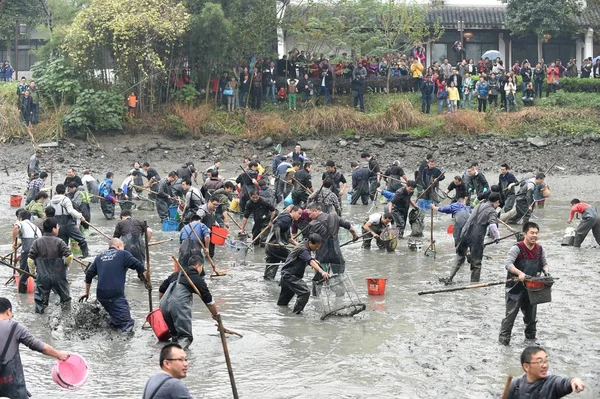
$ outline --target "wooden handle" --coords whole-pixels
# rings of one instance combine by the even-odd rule
[[[507,399],[510,387],[513,377],[512,375],[509,375],[507,378],[504,389],[502,394],[501,399]]]

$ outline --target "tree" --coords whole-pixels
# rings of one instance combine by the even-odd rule
[[[520,35],[524,35],[532,33],[539,37],[547,33],[555,35],[562,33],[566,33],[571,34],[577,30],[577,25],[574,18],[582,12],[582,2],[579,0],[530,0],[526,1],[516,0],[503,0],[507,5],[506,12],[507,18],[506,22],[507,28],[511,30],[513,34]]]
[[[89,73],[94,74],[96,70],[108,71],[107,51],[115,63],[114,71],[117,79],[137,87],[139,104],[142,111],[153,106],[156,94],[154,84],[160,78],[164,83],[165,75],[168,83],[170,75],[167,67],[179,46],[183,37],[189,26],[190,16],[182,3],[160,0],[92,0],[91,5],[79,13],[68,30],[63,48],[73,61],[74,65]],[[149,95],[149,100],[146,104],[145,95]],[[149,93],[145,93],[146,87]]]
[[[415,44],[438,40],[443,35],[443,30],[438,22],[431,24],[428,19],[432,6],[425,4],[420,4],[413,0],[386,0],[382,2],[377,0],[359,0],[356,4],[356,15],[361,15],[364,22],[353,30],[356,41],[364,40],[361,47],[367,55],[384,57],[397,52],[404,53],[411,49]],[[387,78],[387,92],[390,92],[389,87],[392,63],[388,61]]]

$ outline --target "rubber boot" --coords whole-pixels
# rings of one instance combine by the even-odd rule
[[[83,241],[79,243],[79,247],[80,247],[82,253],[82,257],[85,258],[89,257],[89,252],[88,245],[86,241]]]
[[[480,281],[481,267],[480,265],[473,265],[471,268],[471,282],[478,282]]]
[[[451,284],[453,279],[460,269],[463,263],[464,263],[464,258],[462,261],[458,259],[452,271],[449,276],[444,278],[441,278],[438,280],[446,285],[450,285]]]
[[[264,275],[264,279],[267,280],[273,281],[275,278],[279,267],[279,263],[275,265],[266,265]]]

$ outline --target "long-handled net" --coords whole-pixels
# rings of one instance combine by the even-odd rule
[[[397,246],[399,233],[399,229],[395,227],[389,227],[384,229],[380,235],[381,242],[383,243],[385,248],[387,252],[394,252]]]
[[[331,316],[351,317],[365,310],[367,306],[360,300],[355,286],[350,277],[346,273],[333,275],[328,280],[323,280],[318,283],[319,289],[319,297],[321,304],[321,320],[324,320]]]

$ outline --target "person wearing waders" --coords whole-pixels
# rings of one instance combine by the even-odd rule
[[[373,238],[375,238],[378,249],[385,249],[385,242],[381,241],[380,236],[384,229],[391,226],[393,221],[393,217],[391,213],[387,212],[383,214],[376,213],[369,216],[361,229],[363,236],[363,240],[362,249],[371,249],[371,243]]]
[[[84,216],[73,207],[73,204],[69,198],[65,196],[65,186],[59,183],[56,187],[56,193],[50,201],[50,206],[54,208],[55,212],[54,217],[58,222],[60,227],[58,237],[62,239],[68,246],[69,242],[69,238],[75,240],[82,252],[82,257],[85,258],[89,256],[89,252],[86,238],[79,228],[77,221],[85,222],[86,220]]]
[[[107,220],[114,220],[115,206],[114,204],[117,202],[117,198],[114,195],[114,191],[112,187],[114,174],[111,172],[107,172],[105,177],[103,181],[98,188],[99,196],[103,198],[100,202],[101,209],[104,215]]]
[[[459,242],[462,229],[466,223],[473,209],[465,204],[466,198],[464,197],[459,197],[456,202],[454,202],[449,205],[441,207],[438,207],[433,204],[430,205],[431,209],[443,213],[452,215],[455,220],[453,230],[453,235],[455,250]]]
[[[454,190],[454,197],[452,200],[453,203],[458,201],[461,198],[467,197],[467,189],[466,184],[463,183],[463,179],[459,176],[455,176],[452,181],[444,192],[447,196],[450,191]]]
[[[314,204],[309,206],[311,222],[309,224],[308,233],[317,233],[322,238],[323,244],[317,252],[316,257],[320,264],[324,266],[326,270],[336,274],[343,274],[345,271],[345,260],[341,251],[338,235],[340,227],[347,229],[352,235],[353,241],[357,241],[359,237],[350,221],[343,219],[335,213],[323,213],[319,205]],[[313,279],[313,293],[317,296],[316,283],[321,280],[319,273],[316,273]]]
[[[173,185],[178,178],[176,172],[171,171],[166,178],[161,179],[158,185],[157,192],[155,199],[157,212],[161,223],[169,218],[169,207],[175,204],[174,200]]]
[[[275,199],[277,204],[283,200],[289,193],[289,185],[286,179],[286,175],[288,170],[292,169],[292,163],[288,162],[285,156],[281,156],[281,162],[279,162],[275,170],[273,168],[273,173],[275,180]],[[297,164],[299,169],[300,164],[299,161]],[[275,164],[275,160],[273,164]]]
[[[600,246],[600,217],[596,208],[589,204],[581,202],[578,198],[571,201],[571,205],[572,205],[567,223],[571,223],[576,213],[582,214],[582,219],[575,232],[575,237],[573,246],[580,247],[590,230],[591,230],[596,241]]]
[[[333,182],[328,178],[323,181],[321,188],[312,193],[309,197],[307,203],[309,205],[315,203],[321,205],[323,211],[327,213],[336,212],[340,217],[342,211],[338,195],[331,190]]]
[[[316,252],[321,248],[323,240],[319,234],[315,233],[311,233],[308,238],[291,251],[282,267],[281,274],[281,291],[277,303],[278,306],[287,306],[295,294],[297,298],[292,312],[296,314],[301,314],[309,299],[310,295],[310,291],[307,285],[303,278],[307,264],[310,265],[316,272],[320,279],[329,279],[329,274],[320,267],[320,263],[312,256],[312,252]]]
[[[40,158],[42,157],[42,153],[41,150],[36,150],[35,152],[30,158],[27,165],[27,173],[29,180],[32,180],[39,177],[41,172],[40,163]]]
[[[19,262],[19,268],[28,272],[29,270],[27,263],[29,252],[34,241],[38,238],[42,236],[42,232],[31,220],[31,212],[22,209],[16,211],[17,220],[13,226],[12,233],[13,250],[17,251],[19,247],[17,243],[17,239],[21,239],[21,246]],[[27,293],[27,288],[28,277],[25,273],[20,273],[20,277],[18,289],[18,293]]]
[[[361,155],[361,161],[368,163],[369,177],[369,196],[372,202],[374,201],[377,191],[378,186],[379,188],[381,177],[381,173],[379,164],[376,158],[374,158],[367,152],[363,152]]]
[[[43,235],[34,241],[29,252],[27,263],[32,274],[37,274],[36,283],[36,288],[34,296],[35,304],[35,312],[43,314],[48,305],[50,293],[53,289],[59,295],[61,305],[70,305],[71,299],[66,274],[66,268],[70,267],[73,257],[72,253],[68,246],[64,241],[57,237],[59,233],[59,226],[56,218],[47,218],[43,224]]]
[[[433,160],[433,154],[427,154],[425,160],[421,161],[418,167],[418,169],[415,173],[415,180],[417,183],[417,194],[420,195],[422,191],[426,188],[423,181],[425,171],[428,167],[429,160]]]
[[[481,204],[474,209],[468,219],[461,231],[459,241],[456,247],[456,252],[457,256],[456,263],[449,277],[440,280],[447,284],[451,283],[454,277],[464,263],[467,257],[467,250],[470,250],[471,282],[479,282],[484,248],[484,240],[488,231],[488,226],[496,243],[500,237],[499,233],[496,209],[500,203],[500,195],[497,193],[491,193],[486,202]]]
[[[22,344],[28,347],[32,350],[57,359],[61,361],[66,361],[69,357],[69,353],[57,350],[34,337],[26,327],[19,323],[13,320],[13,316],[12,305],[9,299],[0,296],[0,397],[14,399],[27,399],[31,396],[27,390],[26,385],[22,362],[20,356],[19,345]]]
[[[272,205],[261,198],[256,190],[253,190],[249,192],[250,200],[246,205],[241,225],[241,233],[246,235],[246,227],[249,217],[253,215],[254,223],[252,230],[252,239],[255,245],[259,245],[264,238],[257,239],[264,228],[268,226],[276,215],[277,211]]]
[[[500,186],[501,191],[501,206],[504,212],[508,212],[514,207],[515,203],[515,194],[514,187],[520,183],[515,176],[509,170],[509,166],[506,162],[500,165],[500,172],[498,185]]]
[[[234,183],[230,181],[226,181],[223,187],[215,191],[213,195],[215,197],[218,199],[218,206],[215,212],[215,217],[218,224],[224,226],[229,230],[229,223],[230,217],[228,211],[229,211],[231,202],[233,198],[233,194],[236,188]]]
[[[191,222],[181,230],[179,238],[180,244],[178,254],[178,260],[181,266],[189,265],[189,259],[193,256],[199,256],[204,260],[205,256],[209,254],[208,250],[210,242],[210,229],[203,223],[202,223],[199,215],[194,215]],[[198,239],[202,240],[202,244],[204,244],[204,250],[198,240]],[[215,272],[217,271],[213,268]]]
[[[466,186],[468,194],[476,197],[482,193],[486,193],[490,191],[490,187],[488,182],[483,173],[477,169],[477,163],[473,163],[467,171],[468,178],[468,182]],[[470,204],[470,197],[466,204]]]
[[[557,399],[568,395],[574,392],[579,393],[585,389],[585,384],[580,378],[574,377],[568,378],[562,377],[549,373],[550,362],[546,350],[539,346],[528,346],[523,351],[520,357],[521,366],[525,372],[520,378],[513,379],[508,391],[506,399]]]
[[[117,224],[113,233],[113,237],[121,239],[124,244],[124,249],[130,253],[143,264],[145,264],[145,246],[144,242],[145,228],[144,223],[138,220],[133,218],[131,210],[123,210],[120,215],[120,220]],[[148,226],[147,230],[148,236],[148,241],[151,242],[153,231]]]
[[[363,205],[368,205],[369,199],[369,176],[370,174],[367,163],[363,163],[360,167],[357,162],[352,161],[350,165],[352,170],[352,180],[351,205],[356,205],[360,199]]]
[[[81,223],[81,227],[84,231],[89,229],[88,223],[91,222],[91,210],[90,206],[91,200],[89,193],[83,189],[83,186],[77,186],[75,182],[72,182],[67,185],[67,196],[71,201],[73,205],[74,209],[82,214],[86,221]]]
[[[435,159],[428,160],[427,168],[423,172],[423,184],[424,190],[428,190],[423,194],[422,198],[426,200],[430,200],[434,202],[439,203],[439,199],[438,195],[436,191],[439,186],[439,182],[445,179],[445,175],[441,171],[440,169],[436,167]]]
[[[80,303],[88,300],[93,278],[98,276],[96,292],[97,299],[109,315],[107,322],[109,326],[122,332],[132,332],[135,322],[131,316],[129,304],[125,296],[125,282],[128,269],[136,270],[138,275],[146,283],[147,275],[144,265],[129,252],[124,250],[124,242],[117,238],[112,238],[108,249],[98,255],[89,267],[85,276],[85,290],[79,299]]]
[[[522,218],[523,223],[527,223],[531,216],[535,204],[534,197],[534,193],[536,189],[536,186],[544,184],[545,176],[543,173],[539,173],[534,177],[522,180],[516,195],[515,204],[513,211],[508,213],[503,217],[503,220],[510,224],[518,224]],[[504,220],[506,217],[509,220]]]
[[[309,196],[312,192],[312,185],[311,176],[312,164],[309,162],[305,162],[300,170],[296,172],[293,180],[294,186],[292,193],[292,198],[293,204],[298,206],[302,206],[306,204]]]
[[[331,190],[334,193],[338,196],[340,207],[342,202],[341,200],[347,189],[347,182],[345,176],[339,171],[337,169],[334,161],[328,160],[326,163],[326,170],[322,176],[322,185],[326,179],[330,179],[332,183]]]
[[[387,210],[391,214],[398,229],[398,233],[399,238],[403,238],[410,206],[412,206],[416,209],[418,209],[417,204],[411,199],[417,185],[415,181],[409,180],[405,186],[397,190],[392,198],[388,203]]]
[[[213,196],[209,199],[207,203],[201,206],[198,210],[196,214],[200,217],[200,221],[207,227],[212,231],[213,226],[220,227],[220,225],[216,219],[216,211],[220,205],[218,197]],[[210,258],[214,257],[215,251],[215,245],[211,241],[208,247]]]
[[[192,186],[192,181],[188,178],[184,178],[182,181],[182,187],[185,194],[185,204],[183,212],[182,224],[186,224],[190,222],[193,215],[196,214],[199,209],[204,203],[204,199],[200,192],[197,188]]]
[[[499,336],[499,342],[503,345],[509,345],[513,324],[520,310],[523,314],[523,319],[525,326],[525,338],[531,340],[536,339],[537,306],[530,303],[528,294],[524,285],[526,277],[538,277],[542,272],[547,276],[549,272],[548,265],[542,246],[537,243],[538,239],[539,227],[536,223],[528,222],[523,225],[524,240],[514,244],[508,252],[505,267],[507,271],[507,280],[511,280],[518,276],[518,282],[512,281],[506,284],[506,310],[505,317],[502,321]]]
[[[171,342],[180,344],[183,349],[188,349],[193,341],[192,324],[192,315],[193,295],[195,291],[186,277],[179,271],[171,274],[161,285],[159,289],[160,301],[160,308],[168,327],[172,337]],[[215,320],[217,319],[218,313],[214,300],[208,288],[204,278],[203,263],[203,258],[196,256],[192,256],[187,267],[182,265],[194,285],[200,293],[201,298]]]
[[[403,170],[400,165],[400,161],[397,160],[393,162],[392,166],[385,171],[384,179],[387,183],[386,187],[387,191],[395,192],[402,187],[402,182],[408,181],[408,178]]]
[[[266,257],[265,261],[267,264],[265,268],[264,277],[265,280],[274,280],[280,264],[286,260],[290,252],[285,246],[289,244],[297,246],[297,242],[291,238],[291,227],[294,221],[299,221],[303,211],[300,207],[292,205],[287,212],[280,213],[273,221],[273,227],[266,240]]]

